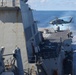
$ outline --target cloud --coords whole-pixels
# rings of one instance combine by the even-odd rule
[[[67,0],[65,1],[61,2],[63,1],[61,1],[57,3],[64,4],[68,4],[66,5],[75,4],[75,1],[74,0],[72,1]]]
[[[42,3],[46,1],[47,0],[41,0]]]
[[[43,3],[47,1],[48,0],[28,0],[29,5],[30,4],[32,4],[37,3],[35,4],[39,3]]]
[[[76,10],[75,6],[76,8],[76,4],[75,0],[69,0],[71,1],[67,0],[66,1],[62,0],[50,0],[52,1],[48,0],[28,0],[28,3],[32,9],[41,10]]]
[[[33,3],[35,1],[33,0],[28,0],[28,3]]]

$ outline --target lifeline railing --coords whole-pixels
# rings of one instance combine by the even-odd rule
[[[0,7],[10,7],[11,5],[11,7],[15,6],[19,6],[19,4],[20,0],[0,0]]]

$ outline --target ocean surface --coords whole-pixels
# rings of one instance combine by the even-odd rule
[[[72,47],[75,52],[74,53],[73,55],[74,59],[73,57],[74,63],[73,61],[74,65],[73,63],[74,69],[73,67],[74,71],[74,75],[76,75],[76,11],[33,11],[34,20],[37,21],[37,25],[40,29],[41,27],[44,28],[49,28],[47,27],[56,29],[57,26],[56,25],[54,26],[48,23],[51,21],[57,18],[58,18],[68,21],[70,20],[70,17],[73,17],[73,19],[71,23],[67,24],[63,24],[63,26],[61,25],[59,25],[62,30],[67,29],[71,29],[69,30],[73,32],[73,40]]]
[[[56,25],[52,26],[54,25],[49,24],[49,22],[57,18],[62,19],[66,21],[69,21],[71,16],[72,18],[73,16],[73,18],[72,22],[67,24],[63,24],[63,27],[62,25],[58,25],[61,27],[59,28],[63,30],[66,29],[70,29],[73,33],[74,36],[73,39],[74,40],[73,43],[76,43],[76,39],[75,41],[76,37],[76,11],[33,11],[34,20],[37,21],[37,26],[39,27],[46,28],[50,27],[48,28],[52,28],[56,29],[58,27]]]

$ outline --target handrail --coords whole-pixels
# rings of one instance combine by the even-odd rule
[[[10,6],[18,6],[19,4],[19,0],[0,0],[0,5],[1,7]],[[10,4],[10,5],[9,6],[9,4]]]

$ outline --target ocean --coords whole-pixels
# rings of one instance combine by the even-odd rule
[[[71,30],[75,30],[76,24],[75,26],[76,15],[76,11],[33,11],[33,15],[35,20],[38,21],[38,27],[49,27],[53,26],[48,23],[56,18],[56,17],[59,18],[66,20],[67,18],[69,20],[70,17],[74,17],[73,18],[72,24],[71,22],[68,26],[68,24],[62,26],[61,28],[65,28],[63,27],[67,28],[65,27],[69,26],[73,29]]]
[[[37,25],[40,29],[41,27],[44,28],[49,28],[47,27],[55,29],[58,27],[55,25],[53,25],[49,24],[49,22],[57,18],[64,19],[62,20],[69,21],[71,16],[72,18],[73,16],[73,19],[71,23],[67,24],[63,24],[63,27],[62,25],[58,25],[61,27],[59,28],[63,30],[66,29],[70,29],[73,33],[73,37],[74,35],[73,39],[73,43],[76,43],[76,11],[33,11],[34,20],[37,21]]]
[[[59,28],[63,30],[66,29],[71,29],[69,30],[73,32],[73,39],[72,43],[73,41],[72,46],[73,50],[75,50],[74,54],[73,55],[73,61],[74,59],[73,64],[74,62],[73,67],[74,71],[74,75],[76,75],[76,11],[33,11],[34,20],[37,21],[37,25],[40,29],[41,27],[44,28],[49,28],[47,27],[56,29],[57,26],[56,25],[54,26],[48,23],[51,21],[57,18],[58,18],[69,21],[70,17],[73,17],[73,19],[71,23],[67,24],[63,24],[63,27],[62,25],[58,25],[61,27]]]

